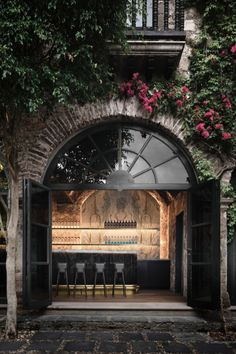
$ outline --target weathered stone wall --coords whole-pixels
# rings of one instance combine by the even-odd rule
[[[192,53],[192,48],[193,44],[197,39],[198,36],[200,32],[201,20],[201,18],[199,14],[196,9],[197,8],[189,8],[185,10],[185,16],[184,27],[186,34],[186,40],[183,52],[182,53],[177,71],[182,75],[186,77],[189,77],[189,73],[190,57]]]

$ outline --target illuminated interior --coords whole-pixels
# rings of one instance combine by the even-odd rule
[[[172,221],[170,214],[171,206],[176,199],[171,193],[153,191],[135,190],[124,191],[106,190],[87,190],[85,191],[67,191],[53,192],[52,215],[52,244],[53,250],[92,250],[115,251],[137,251],[137,256],[139,260],[150,259],[169,259],[170,255],[169,241],[172,231],[171,227]]]

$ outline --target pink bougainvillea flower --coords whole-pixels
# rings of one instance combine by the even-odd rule
[[[168,92],[168,97],[173,97],[174,95],[174,93],[170,92],[169,94]]]
[[[168,87],[169,86],[171,88],[175,87],[174,86],[174,83],[169,83]]]
[[[212,117],[215,112],[213,109],[211,109],[205,113],[204,116],[204,117],[208,118]]]
[[[200,132],[202,132],[205,128],[205,123],[200,123],[196,126],[196,130]]]
[[[119,86],[119,89],[123,94],[126,90],[126,84],[125,83],[121,83]]]
[[[137,72],[135,73],[133,73],[132,78],[133,80],[137,80],[139,78],[140,74]]]
[[[181,88],[183,93],[188,93],[189,92],[189,88],[188,87],[184,85],[185,86],[181,86],[183,87]]]
[[[214,127],[215,129],[219,129],[223,128],[223,124],[219,123],[217,125],[216,123]]]
[[[160,90],[156,91],[154,91],[153,95],[158,99],[160,99],[162,94],[162,90],[158,91]]]
[[[140,89],[142,84],[143,84],[143,81],[142,80],[138,80],[137,83],[139,89]]]
[[[144,108],[151,113],[153,112],[153,108],[152,107],[148,105],[144,105]]]
[[[220,52],[220,56],[223,57],[226,55],[226,51],[225,50],[221,50]]]
[[[226,95],[222,95],[222,100],[225,104],[225,107],[229,109],[233,108],[232,107],[231,103],[229,99]]]
[[[127,94],[130,96],[134,96],[134,91],[129,88],[127,91]]]
[[[232,107],[231,103],[228,99],[225,103],[225,107],[229,109],[233,108]]]
[[[208,105],[209,101],[205,100],[201,103],[205,106]]]
[[[208,131],[207,130],[203,130],[201,134],[206,140],[209,136],[210,135]]]
[[[182,107],[183,103],[183,101],[179,99],[177,101],[176,99],[176,104],[178,107]]]
[[[227,140],[231,138],[232,137],[230,133],[224,132],[222,134],[222,140]]]
[[[236,42],[231,48],[230,50],[232,54],[236,53]]]

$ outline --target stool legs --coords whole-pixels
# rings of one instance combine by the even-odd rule
[[[126,296],[126,288],[125,284],[124,273],[123,272],[121,273],[122,275],[123,289],[123,295]]]
[[[116,295],[115,294],[115,288],[117,275],[117,271],[115,270],[114,274],[113,285],[112,292],[112,296]]]
[[[68,277],[67,270],[63,271],[65,272],[60,272],[59,269],[57,275],[56,291],[56,296],[58,295],[59,287],[60,278],[61,274],[64,274],[66,282],[67,288],[67,292],[69,296],[70,294],[70,290],[69,286]]]
[[[116,269],[114,273],[113,287],[112,292],[112,296],[116,295],[115,294],[115,288],[118,275],[119,274],[121,274],[123,289],[123,295],[126,296],[126,287],[125,282],[124,273],[123,271],[119,272],[118,273]]]
[[[96,283],[97,279],[97,271],[95,271],[94,280],[93,292],[93,296],[95,296]]]
[[[83,272],[83,276],[85,289],[85,295],[87,298],[87,288],[86,277],[85,272]]]
[[[93,292],[93,296],[95,296],[96,285],[97,281],[97,275],[100,274],[102,275],[103,283],[104,294],[105,298],[107,296],[106,285],[105,276],[104,272],[99,272],[95,271],[94,281]]]
[[[85,288],[85,295],[87,298],[87,287],[86,278],[85,271],[81,272],[80,272],[83,276],[83,280]],[[77,271],[76,270],[75,276],[74,291],[74,296],[75,294],[76,288],[78,276],[79,272]],[[81,296],[82,294],[82,287],[81,289]]]

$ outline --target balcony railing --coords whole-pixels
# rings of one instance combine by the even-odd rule
[[[137,0],[129,0],[129,8],[132,10],[128,12],[130,14],[127,20],[128,29],[136,30],[137,31],[141,30],[157,32],[173,31],[180,32],[184,31],[184,9],[183,0],[144,0],[142,8],[138,8]]]

